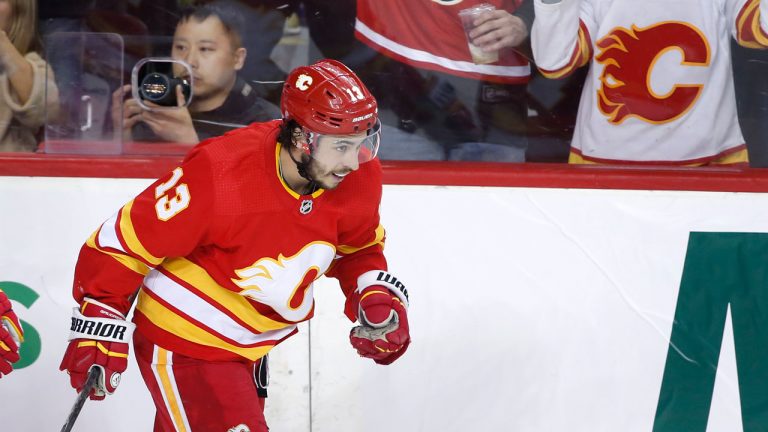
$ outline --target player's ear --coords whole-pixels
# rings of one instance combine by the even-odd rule
[[[239,47],[234,52],[234,68],[237,72],[242,69],[247,55],[247,49],[243,47]]]
[[[309,150],[307,137],[301,127],[295,127],[292,132],[292,141],[295,147],[299,149],[303,152],[307,152]]]

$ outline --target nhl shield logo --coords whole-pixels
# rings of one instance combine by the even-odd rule
[[[313,201],[309,199],[306,199],[301,202],[299,210],[301,214],[305,215],[311,212],[313,208]]]

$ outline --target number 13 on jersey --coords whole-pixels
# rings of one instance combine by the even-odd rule
[[[188,187],[186,183],[177,184],[180,180],[183,174],[182,168],[178,167],[172,172],[172,176],[169,180],[158,185],[155,189],[155,197],[157,200],[155,206],[156,213],[159,220],[166,221],[170,219],[188,207],[191,199]]]

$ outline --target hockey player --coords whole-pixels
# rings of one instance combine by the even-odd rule
[[[132,329],[137,362],[157,408],[155,431],[177,430],[198,431],[267,431],[254,379],[260,360],[276,345],[297,332],[297,324],[312,318],[314,307],[312,282],[324,274],[338,279],[346,298],[345,313],[362,324],[351,331],[349,339],[360,355],[386,365],[400,357],[411,342],[406,312],[408,300],[404,285],[388,272],[383,250],[384,236],[378,212],[382,190],[381,164],[375,158],[380,140],[376,101],[356,75],[340,62],[325,60],[292,70],[284,86],[281,103],[284,119],[250,125],[196,146],[178,167],[130,201],[92,235],[81,250],[75,272],[73,294],[80,307],[75,309],[70,341],[60,368],[69,372],[73,388],[81,389],[90,367],[102,368],[102,377],[91,397],[98,400],[115,391],[127,364],[128,342]],[[137,299],[132,323],[124,321],[135,295]]]
[[[532,40],[534,57],[540,70],[551,79],[566,76],[579,67],[589,64],[590,68],[582,95],[569,159],[571,163],[658,163],[682,165],[745,164],[748,160],[746,145],[738,123],[731,65],[730,40],[731,35],[744,47],[768,48],[768,3],[764,0],[707,0],[645,1],[623,0],[536,0]]]
[[[4,292],[0,289],[0,377],[8,374],[12,372],[13,368],[12,364],[19,360],[19,349],[24,339],[22,327],[18,318],[12,308],[10,301]]]

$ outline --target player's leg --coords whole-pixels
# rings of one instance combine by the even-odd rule
[[[228,430],[256,432],[268,432],[263,413],[263,404],[259,397],[254,379],[252,364],[239,362],[208,362],[190,358],[168,351],[149,342],[137,332],[134,338],[134,347],[138,364],[146,384],[153,398],[157,411],[154,432],[179,431],[193,432],[202,431]]]

